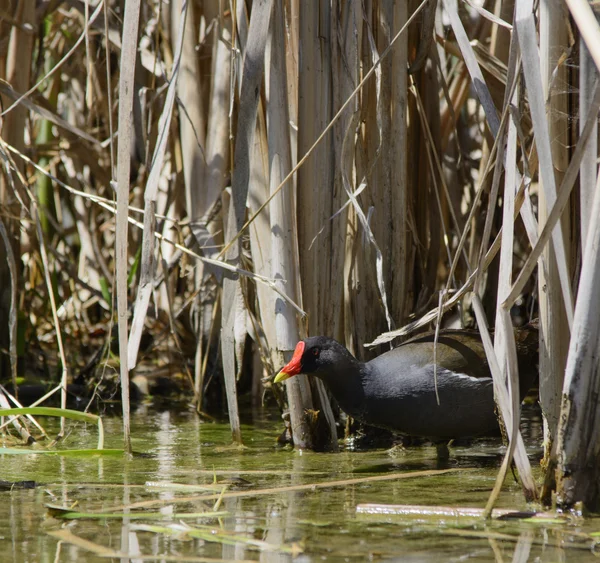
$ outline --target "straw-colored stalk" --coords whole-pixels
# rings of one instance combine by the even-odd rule
[[[486,512],[490,515],[498,492],[504,481],[517,445],[519,432],[520,410],[518,366],[514,333],[508,307],[503,306],[503,302],[510,292],[512,282],[513,262],[515,206],[515,198],[518,187],[517,158],[517,126],[514,115],[509,119],[505,164],[505,178],[503,204],[502,239],[497,295],[494,349],[501,371],[501,379],[498,383],[508,389],[510,403],[503,413],[505,426],[509,437],[509,445],[500,471],[497,478],[495,487],[486,507]],[[537,495],[530,469],[525,476],[521,475],[523,482],[530,484],[524,488],[527,494]],[[516,105],[518,97],[517,88],[509,102]]]
[[[261,86],[263,78],[265,52],[272,6],[272,1],[268,1],[253,7],[246,44],[242,43],[244,54],[234,157],[235,161],[232,180],[232,192],[226,228],[226,241],[232,241],[244,224],[249,191],[249,183],[256,178],[256,172],[263,163],[257,161],[257,155],[262,156],[265,152],[255,150],[254,146]],[[240,354],[236,355],[245,340],[246,332],[245,322],[246,314],[240,280],[227,278],[223,280],[221,348],[230,422],[234,441],[241,442],[236,385],[236,376],[240,367]],[[226,258],[236,264],[241,264],[241,238],[228,248]],[[238,16],[238,25],[243,25],[243,13]]]
[[[540,400],[544,417],[544,439],[547,457],[556,435],[560,406],[560,393],[562,388],[570,334],[570,323],[565,310],[555,250],[550,244],[544,254],[547,269],[540,268],[538,286],[540,313]],[[568,94],[566,87],[568,83],[568,66],[561,63],[561,58],[568,48],[568,23],[565,17],[564,4],[559,0],[548,0],[540,4],[540,53],[544,98],[547,102],[548,135],[551,144],[553,172],[556,184],[560,184],[569,159]],[[551,206],[556,200],[556,189],[550,185],[541,172],[539,196],[539,229],[543,229]],[[564,249],[567,261],[569,254],[569,214],[565,212],[561,221]],[[548,166],[540,157],[540,166]],[[566,308],[572,308],[572,303],[567,303]]]
[[[332,135],[328,134],[322,142],[318,150],[314,151],[299,171],[297,179],[297,213],[299,258],[304,310],[308,313],[308,333],[312,335],[327,334],[342,340],[342,290],[345,224],[341,218],[331,219],[332,215],[342,206],[341,191],[335,191],[334,172],[336,166]],[[299,13],[299,48],[302,55],[299,59],[298,104],[298,157],[304,156],[320,133],[325,129],[333,115],[332,96],[331,54],[332,31],[338,28],[331,21],[337,22],[337,13],[332,13],[331,2],[320,0],[315,3],[300,2]],[[312,379],[311,384],[316,408],[321,412],[330,408],[321,381]],[[331,435],[327,440],[332,446],[336,441],[336,435]]]
[[[582,209],[582,263],[571,339],[567,360],[557,438],[556,456],[552,461],[559,465],[556,473],[558,500],[563,507],[571,507],[577,502],[583,502],[588,509],[596,510],[600,504],[600,476],[598,471],[600,446],[600,421],[598,417],[597,399],[600,387],[600,361],[598,355],[600,343],[600,184],[596,181],[592,207],[584,209],[583,202],[588,201],[591,194],[591,185],[581,186]],[[590,109],[583,127],[582,137],[575,152],[577,154],[580,144],[586,142],[585,133],[593,129],[593,141],[588,145],[585,157],[579,162],[573,163],[588,169],[581,174],[580,181],[589,180],[595,175],[595,162],[597,157],[596,126],[600,96],[597,85],[594,97],[590,102],[587,84],[582,90],[580,99],[587,96],[581,105]],[[597,68],[600,68],[600,52],[596,40],[600,35],[600,28],[588,3],[569,0],[569,8]],[[582,52],[582,57],[588,57],[587,52]]]
[[[133,0],[126,4],[123,25],[123,44],[120,65],[119,100],[119,134],[117,168],[117,197],[115,246],[116,268],[116,285],[119,343],[121,392],[122,400],[124,437],[124,449],[131,453],[130,424],[128,349],[128,295],[127,288],[128,266],[128,210],[131,161],[131,148],[134,140],[133,123],[133,106],[134,82],[140,13],[140,0]]]
[[[304,307],[308,315],[309,334],[327,334],[340,337],[340,302],[343,255],[340,251],[340,242],[344,240],[344,230],[341,219],[330,221],[331,216],[341,205],[341,194],[334,191],[334,172],[336,164],[331,133],[322,142],[318,150],[313,152],[298,174],[298,222],[299,250]],[[302,55],[299,60],[298,102],[299,114],[298,155],[303,156],[332,118],[331,52],[331,5],[327,0],[319,0],[316,4],[301,3],[299,17],[299,42]]]
[[[267,70],[267,121],[269,144],[269,179],[271,193],[292,169],[292,158],[289,119],[289,103],[286,66],[286,44],[284,32],[284,17],[282,0],[276,0],[273,11]],[[272,275],[283,292],[297,303],[299,295],[299,271],[295,214],[295,191],[293,182],[289,181],[285,188],[270,203]],[[308,409],[314,409],[311,390],[307,377],[301,375],[287,381],[286,385],[290,414],[291,429],[294,446],[298,448],[311,448],[315,442],[306,413]],[[298,322],[295,310],[282,300],[277,298],[274,309],[275,317],[275,351],[274,363],[283,365],[283,361],[288,361],[300,337]]]

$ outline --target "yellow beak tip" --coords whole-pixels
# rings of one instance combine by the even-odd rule
[[[292,376],[291,375],[283,371],[280,371],[275,378],[273,382],[275,383],[279,383],[288,379]]]

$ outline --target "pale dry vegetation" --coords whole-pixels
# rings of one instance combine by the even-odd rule
[[[421,327],[439,325],[497,327],[486,347],[510,444],[498,482],[502,482],[513,455],[528,499],[539,495],[518,429],[518,407],[510,398],[508,380],[517,381],[512,324],[540,318],[540,399],[544,415],[547,478],[542,493],[547,501],[557,478],[564,503],[596,496],[600,427],[591,398],[598,395],[600,191],[596,187],[599,90],[596,84],[600,31],[588,2],[581,0],[423,2],[262,0],[253,2],[155,1],[9,0],[0,7],[0,92],[2,99],[0,253],[2,381],[33,374],[61,382],[64,402],[66,383],[78,378],[90,387],[134,374],[175,379],[200,408],[211,409],[210,386],[223,381],[234,440],[241,440],[237,395],[241,390],[285,400],[267,381],[305,335],[326,334],[344,342],[358,357],[367,358]],[[334,414],[323,385],[300,376],[287,383],[290,431],[297,447],[337,448]],[[126,437],[128,425],[128,385],[123,385]]]

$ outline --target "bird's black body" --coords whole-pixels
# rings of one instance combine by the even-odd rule
[[[479,334],[473,331],[442,331],[438,339],[436,355],[437,369],[434,375],[434,356],[433,334],[421,335],[366,363],[359,362],[339,342],[327,337],[313,337],[304,341],[301,358],[297,347],[294,361],[282,370],[280,380],[297,373],[311,374],[322,379],[342,409],[348,414],[364,423],[411,435],[440,439],[484,435],[497,431],[498,425],[495,410],[492,380]],[[534,381],[537,370],[537,336],[520,331],[516,334],[521,377],[521,389],[523,396]]]

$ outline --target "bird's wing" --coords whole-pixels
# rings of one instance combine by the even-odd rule
[[[437,366],[451,371],[479,378],[491,378],[487,361],[481,340],[476,332],[464,331],[444,331],[438,337],[435,359]],[[379,370],[388,366],[393,365],[398,374],[406,373],[413,369],[423,368],[434,363],[434,333],[426,333],[404,343],[398,347],[376,358],[370,362],[376,364]]]

